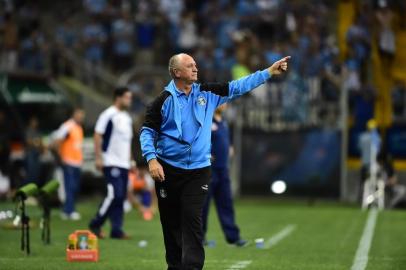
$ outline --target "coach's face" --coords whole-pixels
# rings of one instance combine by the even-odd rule
[[[189,83],[193,83],[193,82],[197,81],[197,75],[198,71],[196,63],[192,57],[188,55],[182,55],[179,60],[179,64],[177,68],[175,69],[175,73],[176,77],[180,79]]]

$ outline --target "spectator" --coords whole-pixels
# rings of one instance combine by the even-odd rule
[[[17,19],[19,26],[20,32],[26,35],[26,34],[31,32],[35,29],[37,29],[40,23],[40,9],[38,6],[38,1],[23,1],[25,2],[18,10],[18,19]]]
[[[360,68],[357,61],[351,58],[346,61],[345,66],[345,75],[343,84],[343,88],[347,91],[352,91],[356,92],[360,90],[361,88],[361,84],[360,71],[359,73]]]
[[[39,29],[36,29],[31,32],[29,36],[24,39],[21,44],[19,59],[19,64],[21,68],[32,71],[44,71],[45,65],[44,59],[45,57],[44,53],[46,48],[44,37],[42,33]]]
[[[214,49],[211,45],[206,47],[200,47],[196,54],[196,58],[198,65],[199,63],[199,67],[202,70],[199,75],[201,80],[204,81],[216,81],[216,77],[215,66],[216,65],[214,55]]]
[[[85,51],[85,58],[89,63],[94,64],[100,64],[104,58],[104,54],[103,47],[106,41],[107,36],[101,24],[99,24],[95,18],[92,18],[92,21],[84,27],[82,35],[83,42]]]
[[[370,85],[364,85],[359,92],[354,93],[351,99],[354,103],[354,109],[353,113],[354,119],[354,129],[359,131],[363,130],[367,124],[368,120],[373,118],[374,114],[375,98],[374,88]]]
[[[167,18],[164,14],[158,13],[155,19],[156,23],[154,33],[154,41],[155,47],[154,45],[155,56],[154,58],[155,64],[165,63],[172,53],[173,44],[170,36],[171,26]]]
[[[0,26],[0,33],[2,32],[3,37],[3,41],[0,64],[0,69],[8,70],[12,70],[16,68],[17,64],[18,37],[18,27],[16,21],[11,13],[7,13],[4,17],[4,22]]]
[[[170,42],[172,49],[176,49],[177,47],[179,32],[179,26],[181,19],[181,15],[185,8],[184,1],[182,0],[160,0],[160,4],[159,9],[162,14],[166,17],[169,23],[169,32]]]
[[[83,3],[86,10],[92,15],[100,15],[106,11],[108,2],[107,0],[84,0]]]
[[[128,69],[132,66],[133,62],[134,48],[134,34],[135,30],[134,28],[134,24],[131,19],[129,11],[124,11],[121,17],[113,22],[112,28],[113,42],[113,57],[114,69],[117,71],[124,71]]]
[[[195,21],[195,14],[192,12],[185,12],[182,17],[180,22],[179,29],[178,46],[180,51],[187,53],[189,53],[193,51],[198,44],[198,38],[197,29],[194,19]]]
[[[76,29],[71,18],[66,18],[63,22],[63,24],[58,27],[57,28],[55,34],[55,40],[58,45],[64,48],[73,49],[77,46],[78,38],[78,34]]]
[[[255,2],[257,1],[253,0],[238,0],[237,6],[236,10],[238,15],[241,19],[243,21],[250,19],[254,16],[257,16],[258,12],[258,7]]]
[[[282,57],[283,57],[282,47],[280,42],[269,42],[267,43],[266,44],[266,49],[264,50],[264,54],[267,64],[275,62],[275,59],[279,59]]]
[[[136,30],[137,48],[138,46],[137,55],[137,65],[152,65],[154,62],[154,51],[153,51],[156,35],[156,26],[154,21],[149,17],[145,15],[141,15],[137,20],[136,25]]]
[[[160,0],[153,1],[143,0],[136,1],[122,0],[82,0],[84,12],[75,5],[69,5],[66,15],[76,13],[54,30],[54,40],[45,40],[41,32],[36,41],[40,50],[32,55],[32,38],[27,34],[38,28],[40,11],[46,13],[50,11],[41,9],[35,1],[17,5],[14,11],[19,37],[24,40],[24,48],[19,48],[20,67],[43,71],[47,65],[47,49],[45,45],[50,41],[53,74],[82,74],[86,82],[97,88],[103,84],[97,84],[93,72],[73,72],[67,57],[60,57],[65,48],[76,50],[89,64],[89,69],[97,67],[110,68],[115,72],[121,72],[129,69],[135,61],[137,66],[154,65],[163,65],[170,55],[179,50],[194,51],[199,62],[202,78],[217,80],[228,80],[248,74],[266,61],[270,63],[275,59],[285,54],[292,56],[291,67],[304,82],[312,98],[317,101],[320,96],[333,102],[337,101],[338,93],[333,81],[337,82],[337,77],[344,64],[332,56],[328,33],[333,36],[331,29],[336,28],[336,22],[330,19],[336,11],[335,5],[326,0],[319,0],[315,2],[268,0],[220,0],[216,1]],[[345,62],[346,69],[350,75],[344,82],[346,89],[360,90],[365,80],[365,68],[370,55],[371,35],[369,19],[378,13],[385,13],[381,22],[383,29],[391,23],[388,15],[397,11],[387,12],[387,5],[374,10],[363,0],[362,11],[357,17],[347,34],[347,41],[350,49]],[[269,89],[254,92],[264,104],[269,103]],[[147,100],[151,87],[137,81]],[[281,87],[275,83],[273,93],[280,93]],[[84,15],[92,19],[92,23],[83,23]],[[136,13],[133,19],[129,10]],[[48,16],[54,20],[59,18],[55,16]],[[277,100],[281,99],[281,94],[277,94]]]
[[[386,76],[390,76],[391,69],[395,54],[396,50],[395,34],[392,28],[393,18],[393,14],[391,10],[387,6],[383,6],[383,7],[377,10],[376,15],[379,25],[378,43],[380,56],[381,56],[382,66],[383,67],[382,71]]]
[[[367,61],[369,58],[371,47],[371,35],[366,25],[365,19],[359,15],[356,19],[354,24],[350,27],[347,33],[347,38],[348,48],[350,52],[349,59],[351,61],[355,61],[356,65],[360,67],[360,75],[362,80],[366,80],[367,65]]]
[[[233,66],[231,70],[231,75],[233,80],[235,80],[251,73],[250,68],[250,56],[251,58],[250,51],[250,39],[249,34],[248,34],[244,32],[239,32],[234,34],[234,39],[236,43],[236,53],[235,51],[236,58],[236,62]]]
[[[298,73],[291,71],[287,78],[287,82],[284,86],[282,93],[282,111],[283,117],[286,122],[295,122],[302,123],[306,121],[308,109],[306,100],[308,91],[308,88],[303,79]]]
[[[231,78],[230,71],[231,71],[233,66],[235,65],[236,61],[233,51],[233,49],[226,49],[224,50],[220,48],[216,48],[214,53],[215,61],[216,65],[215,66],[216,75],[216,79],[219,81],[226,81],[230,79]]]
[[[38,129],[38,119],[33,115],[29,120],[28,126],[26,130],[26,144],[25,155],[26,178],[25,183],[38,183],[40,179],[38,179],[40,172],[40,156],[43,149],[43,144],[42,140],[41,135]]]
[[[321,94],[323,99],[327,101],[338,101],[341,88],[341,74],[342,70],[341,63],[339,57],[338,52],[336,52],[331,56],[332,58],[325,63],[323,67],[321,81]]]
[[[180,21],[181,14],[184,9],[184,1],[180,0],[160,0],[160,5],[159,7],[160,11],[168,17],[169,21],[172,25],[176,25],[181,22]]]
[[[72,74],[72,68],[66,58],[60,56],[65,53],[66,50],[72,50],[77,48],[78,44],[78,33],[74,26],[71,17],[64,20],[63,24],[58,27],[55,32],[55,40],[56,46],[53,47],[51,59],[52,63],[52,70],[54,75],[61,73],[68,75]]]
[[[216,32],[216,36],[218,45],[220,48],[227,49],[231,48],[234,44],[232,38],[232,34],[236,31],[237,31],[239,26],[239,22],[235,14],[235,10],[234,10],[232,5],[230,5],[226,7],[224,14],[221,15],[219,19],[218,24],[216,27],[217,31]]]

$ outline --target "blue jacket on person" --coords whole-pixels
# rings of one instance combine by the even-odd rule
[[[210,166],[211,150],[211,129],[212,121],[215,110],[219,105],[239,97],[262,84],[271,77],[268,70],[262,70],[242,78],[225,83],[194,83],[190,94],[189,95],[192,103],[189,111],[182,110],[182,105],[179,99],[181,91],[177,89],[173,80],[166,86],[164,91],[148,106],[144,123],[141,129],[140,139],[142,152],[143,157],[148,161],[154,158],[157,158],[175,167],[183,169],[195,169]],[[197,123],[196,133],[191,141],[185,140],[184,127],[182,130],[182,117],[186,118],[188,116],[193,116]]]
[[[211,139],[212,147],[211,151],[212,157],[212,165],[211,163],[213,169],[228,169],[228,163],[230,152],[230,137],[228,125],[225,120],[218,121],[213,117],[212,130]]]

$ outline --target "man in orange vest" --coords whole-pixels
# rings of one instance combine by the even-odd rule
[[[66,197],[64,202],[63,211],[61,215],[62,219],[79,220],[81,217],[79,213],[75,211],[75,198],[80,186],[80,179],[81,167],[83,159],[82,147],[83,141],[83,129],[81,125],[85,116],[83,109],[77,108],[73,111],[72,117],[62,124],[55,134],[55,142],[58,147],[59,154],[61,159],[64,179],[64,185]]]

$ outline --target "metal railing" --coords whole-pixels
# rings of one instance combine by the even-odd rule
[[[67,69],[69,75],[97,91],[97,92],[110,98],[112,91],[117,85],[118,79],[115,75],[110,72],[100,64],[95,64],[90,62],[86,60],[80,56],[74,51],[70,49],[64,48],[59,55],[62,57],[61,61],[58,61],[58,74],[63,74]]]
[[[265,131],[278,131],[295,130],[304,128],[321,127],[319,126],[340,129],[340,105],[339,92],[336,100],[328,100],[321,98],[320,89],[311,89],[311,80],[303,80],[306,90],[300,89],[290,89],[289,82],[285,81],[276,83],[269,83],[253,91],[249,96],[241,98],[236,104],[236,111],[241,114],[243,127],[259,129]],[[258,95],[256,91],[260,92]]]

